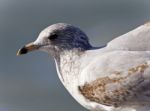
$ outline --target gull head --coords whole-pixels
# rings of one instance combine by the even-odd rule
[[[85,33],[78,28],[72,25],[64,23],[56,23],[58,24],[54,24],[46,28],[42,31],[40,33],[38,37],[35,41],[28,44],[24,46],[18,51],[17,55],[20,55],[25,54],[32,51],[39,50],[50,53],[50,54],[54,55],[61,52],[75,49],[80,50],[87,50],[92,47],[91,46],[89,42],[88,38]]]

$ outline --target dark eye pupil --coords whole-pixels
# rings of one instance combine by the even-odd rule
[[[54,40],[59,36],[57,34],[53,34],[49,36],[48,39],[50,40]]]

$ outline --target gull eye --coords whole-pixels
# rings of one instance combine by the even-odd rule
[[[56,34],[51,34],[48,38],[49,40],[53,40],[57,39],[58,35]]]

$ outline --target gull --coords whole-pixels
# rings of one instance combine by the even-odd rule
[[[56,23],[48,27],[41,31],[38,37],[35,41],[28,44],[24,46],[18,51],[17,55],[21,55],[33,51],[38,50],[46,52],[51,55],[54,59],[56,64],[56,69],[60,80],[65,87],[75,100],[77,101],[84,107],[91,111],[150,111],[150,23],[147,23],[121,36],[114,39],[102,47],[93,47],[89,42],[87,35],[80,29],[70,24],[64,23]]]

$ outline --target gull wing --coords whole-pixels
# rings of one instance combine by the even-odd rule
[[[121,36],[114,39],[107,44],[107,47],[111,49],[129,50],[132,51],[150,51],[150,22],[145,24],[141,26],[140,26],[137,28]]]
[[[79,90],[82,95],[87,99],[93,102],[94,102],[105,105],[119,107],[117,106],[126,105],[137,105],[146,104],[150,105],[150,63],[149,65],[150,57],[150,52],[142,51],[114,51],[116,52],[111,52],[107,54],[105,54],[94,60],[93,63],[89,64],[81,74],[84,76],[80,78],[83,83],[84,80],[84,85],[82,82],[79,86]]]

